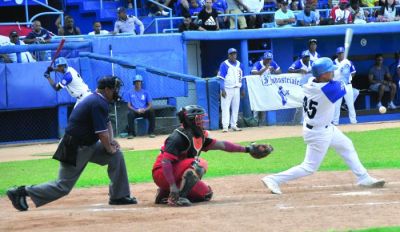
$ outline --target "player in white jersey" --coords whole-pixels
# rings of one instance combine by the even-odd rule
[[[282,194],[279,185],[289,181],[310,175],[317,171],[325,156],[329,147],[334,148],[345,161],[349,167],[356,176],[358,180],[358,185],[365,187],[381,187],[385,184],[385,180],[377,180],[369,175],[367,171],[361,163],[351,140],[346,136],[335,126],[331,123],[335,107],[334,103],[346,93],[344,83],[332,80],[333,72],[337,67],[335,66],[330,58],[324,57],[314,61],[312,68],[313,78],[310,78],[309,82],[302,87],[305,95],[303,105],[304,111],[303,134],[304,140],[307,145],[306,153],[304,161],[299,165],[282,172],[262,178],[262,182],[275,194]]]
[[[228,51],[228,59],[222,62],[219,69],[218,76],[220,79],[221,102],[222,120],[223,132],[228,132],[229,123],[233,131],[242,131],[237,125],[238,116],[240,101],[241,96],[244,96],[244,93],[242,85],[243,70],[243,66],[237,59],[237,52],[235,48],[230,48]],[[232,112],[230,113],[230,108]]]
[[[310,56],[310,60],[313,62],[319,58],[320,58],[320,56],[318,52],[316,51],[317,45],[317,40],[315,39],[310,39],[309,42],[309,49],[308,49]]]
[[[55,68],[49,66],[44,75],[44,76],[48,81],[51,86],[57,91],[62,90],[60,89],[65,88],[71,96],[77,99],[75,106],[87,96],[91,94],[90,90],[77,71],[73,68],[68,66],[67,60],[63,57],[60,57],[55,60]],[[62,74],[62,79],[60,82],[56,83],[50,76],[50,71],[55,71]]]
[[[344,47],[338,47],[336,53],[338,58],[334,60],[333,63],[338,66],[338,69],[334,71],[334,76],[333,80],[337,81],[341,81],[345,83],[346,93],[343,98],[338,100],[335,104],[335,109],[333,121],[333,125],[339,125],[340,112],[341,108],[342,100],[345,99],[348,108],[349,118],[351,123],[353,124],[357,123],[355,110],[354,105],[355,100],[359,94],[359,90],[353,88],[351,83],[352,79],[356,72],[355,68],[353,64],[350,60],[344,58]]]

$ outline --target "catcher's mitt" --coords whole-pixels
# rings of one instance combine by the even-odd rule
[[[266,157],[273,151],[273,147],[271,145],[267,144],[251,144],[250,146],[246,147],[246,149],[251,156],[256,159],[260,159]]]

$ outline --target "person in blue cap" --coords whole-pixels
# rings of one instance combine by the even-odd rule
[[[228,52],[228,58],[220,64],[220,68],[217,76],[220,78],[221,103],[222,117],[222,124],[223,128],[222,132],[227,132],[230,124],[232,131],[242,131],[237,125],[239,108],[240,102],[240,98],[244,96],[244,87],[242,87],[243,75],[244,66],[237,59],[237,50],[234,48],[229,48],[227,54]],[[232,111],[230,114],[230,110]]]
[[[301,53],[301,59],[296,60],[289,68],[288,71],[290,73],[297,73],[306,74],[311,72],[311,66],[313,62],[310,59],[310,52],[307,50],[306,50]]]
[[[154,138],[155,136],[154,132],[155,126],[155,115],[152,103],[152,99],[151,95],[147,91],[142,88],[143,78],[141,75],[136,75],[133,82],[134,86],[133,90],[130,92],[129,97],[128,106],[129,110],[128,117],[128,132],[129,134],[128,139],[132,139],[136,135],[135,130],[134,119],[141,117],[148,119],[149,123],[148,133],[150,138]]]
[[[256,62],[251,71],[251,74],[256,75],[263,75],[266,71],[266,73],[275,74],[279,74],[282,72],[279,65],[273,60],[273,56],[272,52],[268,51],[266,52],[265,52],[261,60],[257,62]]]
[[[310,78],[307,84],[303,85],[304,96],[303,105],[303,136],[304,140],[307,145],[306,154],[304,160],[301,164],[282,172],[264,177],[262,181],[267,188],[274,194],[283,194],[279,186],[283,183],[313,174],[318,170],[329,148],[333,148],[343,159],[355,175],[359,186],[364,187],[378,188],[384,186],[385,180],[378,180],[370,176],[365,168],[360,161],[357,153],[351,140],[339,130],[336,126],[331,123],[333,119],[333,115],[335,108],[335,102],[340,99],[347,93],[343,82],[339,81],[332,81],[333,73],[337,68],[329,57],[318,58],[313,64],[312,69],[313,78]]]

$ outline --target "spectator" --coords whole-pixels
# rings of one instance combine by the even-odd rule
[[[249,7],[249,12],[246,13],[260,13],[264,6],[264,0],[242,0],[245,5]],[[254,14],[255,15],[249,15],[245,17],[247,20],[247,28],[252,29],[261,27],[263,23],[263,19],[262,15],[258,15]]]
[[[349,9],[350,12],[352,17],[354,20],[354,24],[363,24],[367,23],[367,20],[366,15],[368,12],[363,10],[360,6],[359,2],[358,1],[354,1],[351,3],[351,7]]]
[[[205,29],[192,22],[191,16],[187,14],[184,17],[183,23],[179,26],[179,31],[180,33],[186,31],[196,30],[201,31],[205,31]]]
[[[313,61],[310,60],[310,54],[308,50],[304,50],[301,55],[301,59],[296,60],[289,68],[288,71],[290,73],[296,73],[307,74],[311,72],[311,68]]]
[[[31,54],[32,53],[25,51],[27,52],[17,52],[15,58],[16,56],[16,60],[14,61],[13,59],[13,62],[24,63],[36,62],[36,61]],[[25,43],[24,42],[19,40],[19,35],[17,31],[11,31],[9,35],[10,42],[15,45],[25,45]]]
[[[32,31],[25,37],[24,42],[24,43],[28,44],[39,43],[46,43],[50,42],[51,38],[49,31],[46,30],[41,27],[41,23],[39,20],[35,20],[32,24]]]
[[[143,36],[144,30],[144,26],[142,22],[137,18],[134,16],[129,16],[126,14],[126,10],[124,7],[120,7],[117,9],[118,15],[118,19],[115,23],[114,28],[114,33],[131,33],[136,34],[136,28],[137,24],[140,28],[140,30],[139,34]]]
[[[16,55],[15,53],[11,53],[9,54],[0,54],[0,63],[12,63],[14,59],[15,61],[16,59]],[[0,46],[8,46],[13,45],[10,41],[9,37],[0,35]]]
[[[36,207],[40,207],[65,196],[69,194],[89,162],[98,164],[102,166],[107,165],[108,176],[110,180],[109,191],[109,205],[120,205],[137,204],[136,197],[130,197],[130,188],[123,154],[117,141],[112,138],[112,125],[109,119],[109,103],[115,102],[119,89],[119,83],[118,78],[112,77],[105,77],[98,81],[96,93],[89,96],[73,110],[69,118],[64,137],[61,139],[53,158],[60,161],[58,175],[58,179],[41,184],[26,186],[20,186],[7,190],[7,194],[13,205],[18,211],[27,211],[29,207],[25,198],[30,197]]]
[[[379,0],[361,0],[362,5],[361,3],[361,5],[364,7],[372,7],[379,6]]]
[[[242,0],[226,0],[228,7],[228,13],[231,14],[241,14],[243,13],[241,9],[239,8],[242,8],[247,11],[250,12],[250,11],[249,7],[244,4]],[[246,20],[244,16],[238,16],[237,19],[237,23],[240,25],[236,25],[235,21],[235,17],[231,16],[229,20],[230,22],[230,29],[236,29],[234,28],[241,29],[246,29],[247,27],[247,25]]]
[[[395,0],[385,0],[384,4],[378,14],[377,21],[382,22],[388,22],[395,21],[399,21],[400,19],[399,13],[397,11],[395,5]]]
[[[298,11],[299,10],[298,7],[299,1],[297,0],[292,0],[290,4],[289,9],[293,11]]]
[[[78,35],[82,34],[81,33],[80,28],[75,26],[74,21],[74,20],[71,16],[67,16],[66,18],[65,16],[65,23],[64,27],[60,27],[58,30],[58,35],[61,36]]]
[[[189,0],[189,12],[191,16],[196,16],[202,11],[203,7],[199,1],[197,0]]]
[[[315,39],[310,39],[308,43],[308,47],[309,47],[308,51],[310,55],[310,60],[314,62],[316,60],[321,57],[319,53],[316,51],[317,47],[317,40]]]
[[[348,0],[340,0],[339,5],[334,7],[331,11],[331,13],[330,17],[334,22],[336,24],[351,24],[352,22],[352,17],[350,11],[347,9],[348,5]]]
[[[218,13],[216,9],[212,8],[212,0],[206,0],[205,5],[205,6],[201,12],[199,13],[198,18],[199,23],[203,29],[210,31],[214,31],[219,30]]]
[[[256,75],[262,75],[265,73],[275,74],[279,74],[282,72],[279,66],[273,59],[273,54],[269,51],[267,52],[265,52],[263,56],[261,61],[256,62],[251,71],[251,74]]]
[[[396,94],[396,89],[397,89],[396,85],[393,81],[389,71],[388,67],[383,65],[383,55],[378,53],[375,57],[375,63],[373,67],[369,70],[369,76],[368,74],[370,84],[369,89],[375,92],[378,92],[378,101],[377,108],[381,107],[382,105],[382,99],[384,92],[389,92],[390,90],[390,101],[388,105],[389,110],[390,109],[396,109],[396,107],[393,102],[394,98]]]
[[[102,26],[100,22],[95,22],[93,25],[93,29],[94,31],[87,33],[90,35],[106,35],[110,33],[106,30],[102,30],[102,28],[101,30]]]
[[[226,0],[214,0],[213,3],[212,8],[213,8],[217,10],[218,14],[228,14],[228,6]],[[229,27],[228,22],[228,17],[226,16],[224,17],[218,17],[218,21],[219,27],[220,29],[224,28],[228,28]]]
[[[345,85],[346,93],[342,98],[335,102],[335,111],[332,123],[335,125],[339,125],[340,112],[343,98],[345,99],[347,105],[348,111],[348,115],[351,123],[353,124],[357,123],[356,116],[355,108],[354,107],[354,103],[356,99],[359,94],[358,90],[353,88],[351,83],[354,76],[356,72],[355,68],[353,64],[350,60],[344,58],[344,47],[338,47],[336,51],[337,57],[332,63],[338,67],[334,72],[334,76],[333,81],[342,81]]]
[[[296,16],[297,22],[297,26],[315,26],[317,21],[317,18],[314,11],[311,11],[311,5],[310,3],[306,3],[304,10],[297,14],[297,18]]]
[[[316,25],[320,25],[320,14],[318,10],[316,8],[316,4],[312,4],[311,7],[311,11],[315,13],[316,21]]]
[[[238,115],[240,102],[240,98],[244,96],[244,87],[242,84],[243,70],[243,65],[237,59],[237,50],[234,48],[230,48],[228,51],[228,59],[224,61],[220,64],[220,68],[217,76],[220,78],[221,101],[222,119],[223,132],[228,132],[229,123],[233,131],[242,131],[237,125]]]
[[[128,117],[128,131],[129,135],[128,140],[136,136],[135,131],[134,119],[141,117],[148,119],[149,123],[148,133],[150,138],[155,138],[154,132],[155,126],[155,115],[154,110],[152,106],[152,98],[150,94],[146,90],[142,89],[143,76],[136,74],[134,82],[134,89],[130,92],[128,106],[129,110]]]
[[[275,12],[275,22],[277,27],[282,27],[280,28],[288,27],[292,27],[296,21],[294,14],[291,10],[288,9],[288,4],[287,0],[284,0],[281,2],[280,9]]]

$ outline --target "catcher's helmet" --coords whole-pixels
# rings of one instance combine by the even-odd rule
[[[318,77],[325,73],[330,72],[331,72],[337,69],[337,66],[333,64],[332,60],[330,58],[326,57],[323,57],[318,59],[313,63],[312,68],[312,73],[314,77]]]
[[[196,138],[203,134],[202,132],[204,128],[204,123],[205,121],[203,119],[206,114],[204,108],[198,105],[189,105],[184,107],[178,112],[178,116],[180,121],[183,125],[184,128],[191,128]]]
[[[60,57],[56,59],[54,63],[55,68],[56,67],[61,65],[65,65],[65,67],[68,67],[68,63],[66,59],[67,58],[62,57]]]

